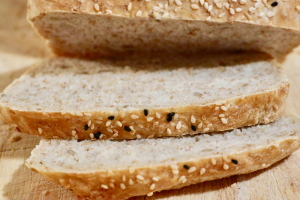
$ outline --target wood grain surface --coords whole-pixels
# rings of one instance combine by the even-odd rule
[[[151,197],[139,197],[133,198],[130,200],[140,200],[144,199],[155,200],[221,200],[225,199],[258,200],[300,200],[300,152],[299,150],[289,157],[267,169],[258,171],[247,175],[234,176],[229,178],[197,184],[177,190],[167,191],[156,193]],[[8,127],[0,122],[0,200],[73,200],[77,199],[73,193],[57,184],[45,180],[40,174],[30,171],[24,164],[25,159],[29,157],[31,150],[39,143],[39,138],[15,132],[9,130]],[[0,0],[0,91],[30,65],[43,57],[51,55],[45,47],[45,43],[32,29],[26,20],[26,0]],[[291,81],[291,86],[290,93],[287,104],[287,113],[299,116],[300,110],[300,51],[290,55],[284,64],[284,68]]]

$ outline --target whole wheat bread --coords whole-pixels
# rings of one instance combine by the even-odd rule
[[[289,83],[279,67],[262,55],[239,55],[203,55],[193,59],[189,56],[183,57],[141,59],[85,61],[78,59],[58,58],[50,59],[40,63],[10,85],[0,96],[0,111],[3,121],[22,132],[41,136],[47,138],[82,139],[124,139],[147,138],[184,135],[227,130],[244,126],[268,123],[278,119],[284,114],[285,103],[288,92]]]
[[[72,189],[81,199],[97,199],[101,200],[124,199],[134,196],[147,195],[151,196],[156,191],[179,188],[205,181],[218,179],[238,174],[244,174],[268,167],[274,163],[284,158],[300,147],[300,124],[293,119],[284,118],[272,124],[251,127],[220,133],[205,134],[194,136],[186,136],[179,138],[173,137],[157,139],[147,139],[123,141],[114,141],[106,140],[90,141],[86,140],[79,142],[75,140],[41,140],[40,144],[32,151],[31,156],[25,163],[29,168],[42,174],[49,180],[58,182],[68,189]]]
[[[259,0],[255,1],[245,0],[201,0],[194,1],[172,0],[167,1],[163,0],[152,1],[148,0],[137,1],[125,0],[109,0],[105,1],[85,0],[29,0],[28,7],[28,18],[38,32],[48,40],[50,46],[57,55],[93,57],[116,55],[120,56],[125,53],[145,51],[150,52],[161,52],[168,51],[172,52],[211,51],[231,51],[240,50],[265,52],[281,60],[295,47],[300,44],[300,4],[298,0],[280,1]]]

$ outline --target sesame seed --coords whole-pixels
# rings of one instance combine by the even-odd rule
[[[148,117],[147,120],[147,122],[149,122],[153,120],[155,118],[153,117]]]
[[[202,124],[203,125],[201,121],[198,125],[198,128],[202,128]]]
[[[158,119],[162,117],[161,116],[160,114],[156,112],[156,116]]]
[[[126,190],[126,188],[125,184],[121,183],[120,186],[120,188],[124,190],[125,188]]]
[[[230,14],[233,15],[235,14],[235,10],[232,8],[230,8]]]
[[[189,169],[190,167],[187,165],[183,165],[183,166],[185,169]]]
[[[216,7],[218,8],[222,8],[224,6],[220,3],[216,3]]]
[[[101,134],[100,130],[99,132],[95,133],[94,136],[96,139],[99,139]]]
[[[209,6],[208,2],[205,2],[204,4],[204,8],[207,10]]]
[[[205,132],[209,131],[209,128],[207,127],[208,128],[204,128],[203,131]]]
[[[167,133],[169,136],[172,132],[168,127],[167,129]]]
[[[151,192],[146,195],[148,196],[153,196],[153,192]]]
[[[107,128],[107,131],[111,133],[113,133],[113,130],[111,128]]]
[[[150,190],[154,190],[155,188],[155,183],[152,183],[150,187]]]
[[[205,168],[201,168],[200,173],[200,175],[203,175],[206,171],[206,169]]]
[[[103,117],[97,117],[97,119],[101,121],[102,119],[103,121]]]
[[[164,9],[167,10],[168,8],[168,2],[166,2],[164,6]]]
[[[148,110],[146,109],[144,109],[144,115],[147,116],[148,116]]]
[[[84,128],[84,130],[88,130],[89,126],[87,125],[85,125]]]
[[[87,124],[90,128],[91,123],[92,123],[90,119]]]
[[[127,5],[127,10],[130,11],[132,10],[132,2],[129,2],[128,7]]]
[[[225,8],[227,9],[231,8],[230,7],[229,3],[224,3]],[[218,105],[217,103],[216,105]],[[221,104],[220,103],[220,105],[221,105]]]
[[[250,13],[255,12],[256,8],[254,7],[250,7],[249,10],[249,12],[252,12]]]
[[[278,5],[278,1],[277,3],[276,1],[271,4],[272,7],[276,7]]]
[[[236,12],[240,12],[244,9],[240,8],[236,8],[235,10]]]
[[[124,129],[125,131],[130,132],[131,132],[131,129],[127,126],[125,126]]]
[[[176,165],[171,165],[171,168],[174,170],[178,169],[178,166]]]
[[[159,3],[158,2],[159,7],[163,8],[163,4]]]
[[[94,130],[95,126],[93,123],[91,126],[91,130]]]
[[[237,0],[230,0],[233,2],[237,2]]]
[[[93,133],[90,133],[89,135],[92,140],[94,137]]]
[[[181,4],[183,3],[179,0],[175,0],[175,4],[179,6],[183,5]]]
[[[134,183],[132,179],[129,179],[129,185],[133,185]]]
[[[243,5],[244,4],[246,4],[247,0],[240,0],[240,2],[239,3]]]
[[[134,127],[133,126],[129,126],[130,129],[133,130],[134,130]]]
[[[76,130],[72,130],[71,132],[73,137],[74,136],[76,135]]]
[[[150,2],[152,0],[145,0],[145,2]]]
[[[207,127],[209,127],[209,128],[213,126],[213,124],[208,124]]]
[[[206,0],[201,0],[199,1],[202,6],[204,5],[205,1]]]
[[[259,8],[262,4],[259,2],[255,3],[254,6],[255,8]]]
[[[181,121],[179,121],[176,126],[176,128],[178,131],[181,127]]]
[[[107,9],[106,12],[108,14],[112,14],[112,11]]]
[[[195,4],[191,4],[191,8],[195,10],[198,10],[199,8],[199,6]]]
[[[120,127],[122,127],[122,123],[120,121],[116,121],[116,124]]]
[[[268,16],[269,18],[274,16],[275,14],[276,13],[269,11],[271,12],[267,12],[266,16],[267,14],[267,18]]]
[[[115,188],[114,183],[110,182],[109,185],[111,188]]]
[[[41,135],[43,131],[42,128],[38,128],[38,131]]]
[[[221,118],[221,120],[223,124],[227,124],[228,122],[229,121],[225,118]]]
[[[233,162],[231,163],[238,164],[238,161],[234,159],[230,160]]]
[[[94,7],[97,12],[98,10],[99,12],[100,8],[98,4],[94,4]]]
[[[157,121],[152,125],[156,126],[160,123]]]
[[[210,12],[213,8],[213,5],[209,5],[207,10]]]
[[[216,160],[213,158],[212,157],[211,162],[213,165],[216,165]]]
[[[124,174],[122,177],[122,181],[125,182],[126,180],[126,176]]]
[[[110,120],[114,120],[115,117],[113,116],[109,116],[108,119]]]
[[[215,107],[215,110],[219,110],[219,107]]]
[[[224,164],[223,167],[224,170],[228,170],[229,168],[230,167],[226,164]]]
[[[136,115],[131,115],[131,118],[134,119],[138,119],[140,117]]]
[[[194,166],[192,167],[188,170],[188,173],[192,173],[192,172],[196,171],[196,167]]]
[[[176,114],[173,112],[172,112],[168,114],[167,117],[167,121],[169,122],[173,120],[173,116]]]
[[[136,15],[137,17],[142,16],[142,11],[138,10],[140,11],[137,11]]]
[[[175,114],[174,117],[174,119],[178,119],[178,114]]]
[[[196,126],[192,125],[191,124],[191,129],[194,131],[196,131]]]
[[[181,176],[179,179],[180,182],[185,183],[186,181],[186,177],[185,176]]]
[[[89,116],[89,117],[93,115],[90,113],[84,113],[85,116]]]
[[[134,173],[135,169],[133,168],[129,168],[129,173],[132,174]]]
[[[175,169],[177,170],[172,170],[172,173],[175,174],[175,175],[179,173],[179,170]]]
[[[152,180],[157,182],[159,179],[157,177],[153,177]]]
[[[108,186],[103,184],[100,186],[104,189],[108,189]]]
[[[141,135],[137,134],[136,137],[137,139],[141,139],[143,137]]]
[[[266,166],[266,164],[264,163],[261,165],[264,169]]]
[[[176,7],[174,10],[175,12],[179,12],[181,9],[181,7]]]
[[[221,106],[221,110],[226,111],[227,111],[227,108],[225,106]]]
[[[300,12],[300,6],[296,6],[296,10]]]
[[[99,138],[100,139],[102,139],[104,136],[102,133]]]
[[[161,7],[155,6],[153,8],[154,11],[158,11],[161,10]]]
[[[211,21],[211,16],[209,16],[205,19],[209,21],[210,19]]]
[[[80,112],[75,112],[75,115],[78,116],[82,116],[84,115]]]
[[[142,129],[143,128],[145,127],[141,124],[137,124],[138,127]]]
[[[144,180],[144,177],[140,175],[137,175],[136,178],[140,180]]]
[[[111,136],[113,137],[117,137],[118,135],[118,133],[115,133]]]

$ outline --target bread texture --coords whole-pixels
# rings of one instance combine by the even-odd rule
[[[285,103],[288,92],[289,82],[279,67],[263,56],[247,55],[237,54],[239,55],[203,55],[197,59],[193,56],[166,58],[147,59],[86,61],[79,59],[57,58],[47,60],[37,65],[5,89],[0,98],[0,111],[3,121],[21,132],[37,135],[47,138],[78,139],[122,139],[151,138],[218,131],[222,131],[245,126],[268,123],[279,119],[284,113]]]
[[[300,126],[298,121],[288,118],[283,118],[272,124],[249,127],[221,133],[204,134],[195,136],[173,137],[157,139],[149,139],[118,141],[103,140],[93,141],[86,140],[79,142],[75,140],[41,140],[40,144],[32,151],[31,156],[25,163],[29,168],[42,174],[49,180],[58,182],[68,189],[72,189],[81,199],[97,199],[101,200],[124,199],[134,196],[147,195],[151,196],[156,191],[175,189],[205,181],[218,179],[234,175],[248,173],[265,168],[284,158],[300,147]]]
[[[89,57],[125,55],[135,52],[168,52],[231,51],[254,51],[265,52],[281,60],[295,47],[300,44],[300,5],[298,0],[280,1],[260,0],[262,1],[238,0],[234,1],[228,0],[203,0],[193,1],[171,0],[167,1],[157,0],[153,1],[109,0],[28,0],[28,18],[39,33],[49,41],[49,45],[56,54],[60,55]]]

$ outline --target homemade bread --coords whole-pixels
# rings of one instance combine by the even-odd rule
[[[58,140],[41,140],[40,144],[32,151],[31,156],[25,163],[29,168],[42,174],[49,180],[58,182],[68,189],[73,190],[81,199],[118,200],[140,195],[151,195],[157,191],[179,188],[205,181],[217,179],[234,175],[248,173],[265,168],[284,158],[300,147],[300,123],[292,119],[284,118],[272,124],[251,127],[220,133],[205,134],[194,136],[186,136],[179,138],[173,137],[157,139],[148,139],[121,141],[100,140],[96,141]]]
[[[239,55],[203,55],[196,58],[186,57],[146,59],[85,61],[79,59],[57,58],[47,60],[39,64],[11,84],[0,96],[0,111],[3,121],[11,125],[21,132],[37,135],[47,138],[82,139],[124,139],[147,138],[170,136],[227,130],[245,126],[268,123],[278,119],[284,114],[285,103],[288,92],[289,83],[279,67],[263,56],[237,54]]]
[[[300,2],[296,0],[283,1],[267,0],[248,1],[244,0],[198,0],[194,1],[170,0],[145,0],[137,1],[121,0],[28,0],[28,19],[40,34],[48,40],[50,46],[57,55],[92,57],[129,54],[133,52],[168,52],[228,51],[245,50],[265,52],[281,60],[288,53],[295,47],[300,44]]]

